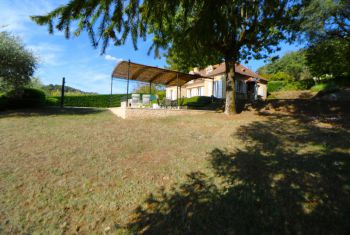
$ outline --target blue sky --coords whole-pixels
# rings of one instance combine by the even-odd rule
[[[155,59],[153,55],[146,55],[150,44],[150,36],[147,42],[139,40],[137,52],[135,51],[130,41],[123,46],[117,47],[111,45],[107,50],[106,55],[100,55],[100,50],[92,47],[87,35],[83,33],[77,38],[72,36],[68,41],[61,32],[57,32],[53,35],[49,35],[46,26],[39,26],[30,20],[28,16],[44,14],[58,6],[67,2],[67,0],[34,0],[0,0],[0,31],[8,31],[20,37],[25,44],[27,48],[31,49],[39,59],[39,65],[35,75],[41,79],[44,84],[60,84],[62,77],[66,77],[66,84],[84,91],[103,93],[110,93],[110,75],[115,65],[120,61],[129,59],[134,62],[155,66],[162,67],[166,66],[165,58]],[[291,45],[281,44],[282,50],[275,54],[282,55],[289,51],[297,50],[302,45]],[[114,83],[114,93],[123,93],[126,91],[125,82],[119,81]],[[264,61],[251,60],[246,66],[256,71],[260,66],[264,65]]]

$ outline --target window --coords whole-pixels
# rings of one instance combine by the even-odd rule
[[[221,98],[222,98],[222,92],[223,94],[222,87],[222,80],[216,80],[218,81],[214,81],[214,97]]]
[[[199,96],[204,96],[204,87],[197,88],[200,90],[198,90],[199,92],[198,91]]]

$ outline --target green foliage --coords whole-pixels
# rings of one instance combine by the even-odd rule
[[[27,86],[27,87],[32,88],[44,90],[44,85],[40,79],[41,78],[36,77],[32,77],[28,85]]]
[[[202,96],[194,96],[196,97],[187,98],[183,98],[179,100],[179,102],[181,106],[198,107],[203,107],[209,105],[211,102],[212,104],[212,97]]]
[[[32,88],[24,88],[20,96],[19,96],[15,90],[12,91],[7,94],[6,108],[12,109],[21,108],[27,108],[40,107],[45,105],[46,96],[44,92],[41,90],[36,89]]]
[[[349,42],[350,38],[350,1],[346,0],[311,0],[305,1],[306,5],[301,12],[302,21],[301,26],[301,30],[305,32],[308,40],[312,43],[329,39],[333,39],[346,40]]]
[[[159,100],[163,100],[166,96],[166,91],[165,90],[161,90],[157,92],[157,95]]]
[[[311,45],[307,50],[306,57],[312,74],[319,77],[326,74],[330,74],[336,77],[350,77],[350,62],[349,58],[350,52],[350,41],[337,39],[327,39],[325,40],[319,41]]]
[[[309,89],[315,84],[314,80],[310,79],[306,79],[306,80],[295,81],[291,82],[285,81],[272,81],[268,82],[268,92],[284,91],[293,90],[305,90]]]
[[[142,85],[138,87],[133,91],[133,93],[140,94],[150,94],[150,86],[148,85]],[[164,86],[163,85],[153,84],[151,86],[151,94],[156,94],[160,91],[164,90]]]
[[[286,90],[284,91],[291,90],[307,90],[311,88],[315,83],[313,79],[305,79],[307,80],[303,80],[291,82],[286,83],[282,90]]]
[[[296,80],[290,75],[284,72],[276,72],[278,73],[272,74],[269,76],[270,80],[275,81],[292,81]]]
[[[121,100],[127,95],[121,94],[117,94],[113,95],[91,95],[65,96],[64,101],[64,105],[66,106],[87,107],[119,107],[121,102]],[[50,99],[46,101],[48,105],[59,105],[60,103],[60,97],[50,97]],[[131,96],[130,94],[129,99]]]
[[[272,61],[266,65],[258,69],[259,74],[269,74],[272,80],[283,80],[292,81],[312,78],[308,71],[309,70],[306,59],[305,51],[301,50],[299,51],[286,53],[284,56],[276,60]]]
[[[8,100],[6,95],[4,94],[0,94],[0,111],[6,109]]]
[[[0,86],[2,91],[18,90],[26,85],[30,82],[30,79],[33,74],[37,64],[37,60],[31,52],[25,49],[23,43],[16,37],[6,32],[0,32]]]
[[[270,92],[274,92],[279,91],[285,86],[286,82],[282,81],[272,81],[268,82],[268,90],[269,94]]]

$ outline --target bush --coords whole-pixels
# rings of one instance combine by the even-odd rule
[[[114,95],[102,95],[85,95],[69,96],[65,96],[64,99],[64,104],[65,106],[86,107],[119,107],[121,102],[121,99],[127,95],[121,94],[116,94]],[[56,106],[60,105],[60,102],[61,98],[59,97],[50,97],[50,98],[46,100],[47,105],[56,105]],[[131,95],[129,95],[130,99]],[[110,104],[111,101],[111,106]]]
[[[181,106],[198,107],[203,107],[209,105],[212,101],[212,97],[202,96],[196,96],[194,97],[188,98],[184,98],[179,101]]]
[[[20,96],[16,95],[16,92],[14,91],[9,92],[7,96],[7,107],[11,109],[18,108],[23,108],[40,107],[45,105],[46,97],[45,93],[42,91],[37,89],[31,88],[24,88],[22,93]]]

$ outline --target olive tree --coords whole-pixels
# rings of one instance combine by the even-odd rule
[[[12,90],[18,91],[30,82],[31,77],[35,70],[37,64],[37,60],[31,51],[27,50],[19,38],[14,36],[9,33],[5,32],[0,32],[0,85],[3,91],[7,91]]]

